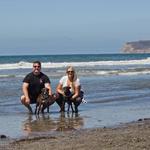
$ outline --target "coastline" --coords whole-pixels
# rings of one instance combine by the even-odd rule
[[[148,118],[146,119],[139,119],[138,121],[132,122],[109,128],[102,128],[84,129],[84,130],[61,132],[60,134],[56,135],[52,135],[40,137],[30,137],[22,139],[15,140],[13,141],[9,140],[4,144],[0,144],[0,149],[15,150],[24,150],[29,149],[27,150],[32,150],[45,149],[43,150],[54,149],[61,150],[63,149],[68,150],[72,149],[77,150],[75,149],[82,150],[84,149],[89,150],[93,149],[96,150],[102,149],[112,150],[129,149],[127,150],[134,149],[139,150],[143,149],[148,150],[150,146],[150,119]]]
[[[150,118],[150,103],[149,99],[150,95],[149,91],[150,87],[150,81],[149,83],[150,73],[149,69],[150,65],[150,54],[116,54],[114,55],[94,55],[80,56],[82,55],[75,56],[73,55],[69,56],[70,60],[68,60],[66,55],[57,57],[47,56],[33,56],[29,58],[27,57],[14,57],[10,60],[5,57],[1,64],[0,86],[1,90],[0,96],[0,135],[6,134],[7,138],[0,138],[0,150],[35,149],[50,149],[54,148],[60,150],[65,149],[95,149],[109,149],[149,149],[149,131],[150,127],[146,125],[150,122],[145,120],[134,122],[140,118]],[[61,114],[57,104],[52,106],[49,113],[42,114],[38,116],[28,114],[26,108],[20,103],[21,85],[23,78],[30,69],[31,59],[40,59],[43,63],[43,72],[49,76],[52,82],[52,89],[55,89],[60,77],[64,72],[64,66],[68,63],[76,66],[83,86],[82,87],[85,92],[85,98],[88,103],[80,106],[78,115],[70,113]],[[133,122],[131,123],[125,124],[128,122]]]

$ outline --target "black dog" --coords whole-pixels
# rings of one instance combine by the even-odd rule
[[[67,109],[68,113],[71,106],[72,112],[78,113],[78,107],[81,103],[84,98],[84,92],[82,91],[80,91],[79,98],[78,96],[75,100],[71,100],[72,94],[70,90],[70,87],[64,87],[63,89],[65,96],[61,94],[60,93],[58,97],[57,95],[56,102],[60,107],[60,109],[61,107],[60,112],[64,112],[65,110],[65,103],[69,104],[68,105],[68,111]],[[73,109],[73,105],[74,103],[74,107]]]
[[[49,90],[47,88],[43,88],[41,91],[41,92],[38,97],[37,100],[35,112],[35,114],[39,113],[37,114],[41,113],[39,112],[44,113],[44,111],[47,107],[47,111],[49,114],[49,106],[53,104],[55,102],[54,98],[49,95]]]
[[[63,109],[65,108],[65,103],[69,104],[68,105],[67,113],[68,112],[69,112],[71,106],[72,112],[74,112],[73,106],[73,102],[71,100],[72,92],[71,94],[70,87],[66,86],[68,87],[64,87],[63,89],[65,96],[63,96],[62,110]]]

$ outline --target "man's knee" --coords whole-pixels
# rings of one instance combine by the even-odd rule
[[[22,95],[21,97],[21,101],[24,105],[26,99],[24,95]]]

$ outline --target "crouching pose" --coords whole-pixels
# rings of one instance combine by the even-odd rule
[[[50,96],[49,93],[49,89],[45,88],[44,87],[41,91],[41,92],[37,98],[36,106],[35,113],[35,114],[39,114],[40,112],[43,113],[44,113],[44,111],[47,107],[47,113],[49,113],[49,106],[53,104],[55,101],[54,93],[53,96]]]
[[[30,113],[33,113],[32,109],[30,105],[31,104],[35,104],[37,103],[37,99],[39,95],[41,92],[42,88],[44,88],[44,87],[48,89],[48,92],[50,96],[52,96],[52,92],[49,78],[48,77],[48,76],[41,72],[41,62],[37,61],[33,62],[33,68],[31,73],[30,73],[24,78],[22,87],[23,95],[21,97],[21,101],[24,106],[27,107]]]
[[[60,111],[65,111],[65,104],[64,100],[65,102],[66,100],[69,105],[69,107],[71,106],[72,108],[72,102],[74,105],[76,114],[78,111],[78,107],[82,101],[83,97],[83,92],[81,91],[81,87],[80,83],[79,78],[78,79],[75,71],[75,70],[72,66],[68,66],[66,70],[66,75],[61,78],[57,87],[56,91],[58,95],[58,99],[57,97],[56,102],[59,106],[60,107]],[[67,89],[71,90],[70,91],[70,92],[71,93],[67,92],[69,95],[69,96],[67,95],[65,90],[66,90],[66,87],[68,87]],[[72,110],[73,111],[74,111],[73,107]],[[69,109],[68,110],[69,112]]]

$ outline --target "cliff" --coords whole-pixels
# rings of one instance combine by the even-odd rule
[[[140,41],[128,42],[126,43],[121,50],[122,52],[127,53],[150,53],[150,40],[142,40],[144,41]]]

